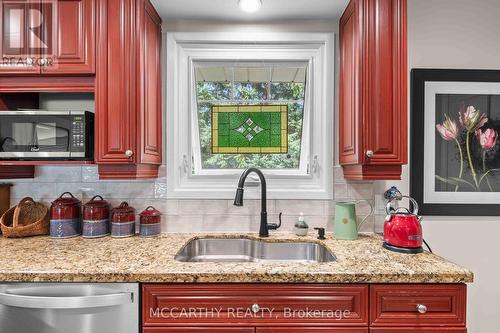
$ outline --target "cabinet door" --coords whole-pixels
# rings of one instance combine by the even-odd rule
[[[139,87],[138,97],[139,107],[139,120],[138,143],[139,163],[154,164],[161,164],[162,160],[162,103],[161,56],[161,45],[162,41],[161,30],[161,20],[149,1],[147,0],[140,0],[138,4],[142,7],[138,10],[138,24],[140,28],[139,41],[139,68],[138,75],[139,79],[138,83]]]
[[[363,143],[364,149],[362,153],[364,164],[373,165],[396,165],[407,164],[407,75],[406,0],[364,0],[365,25],[363,34],[364,38],[364,68],[366,75],[362,83],[363,99]]]
[[[256,333],[368,333],[368,328],[343,328],[321,327],[270,327],[268,328],[257,328]]]
[[[178,328],[172,327],[174,328],[143,328],[143,333],[255,333],[255,328],[251,327],[233,328],[211,327],[182,327]]]
[[[442,327],[436,328],[430,328],[422,327],[424,328],[406,327],[397,328],[391,327],[393,328],[374,328],[370,329],[370,333],[444,333],[442,332],[449,333],[467,333],[467,329],[465,328]]]
[[[368,285],[358,284],[338,284],[143,284],[142,315],[143,325],[151,327],[176,327],[195,326],[199,327],[212,326],[226,327],[271,326],[275,327],[294,326],[298,327],[311,326],[336,327],[368,327]],[[199,315],[191,312],[185,313],[185,309],[218,309],[216,315]],[[165,308],[168,312],[159,312]]]
[[[42,2],[42,8],[46,24],[44,26],[44,40],[46,40],[49,46],[42,55],[42,73],[47,74],[90,74],[95,73],[95,0],[53,0]]]
[[[361,34],[360,36],[362,9],[362,0],[351,0],[340,21],[340,50],[341,54],[340,77],[340,107],[341,111],[339,116],[340,142],[340,161],[342,165],[359,163],[359,155],[361,140],[360,121],[360,104],[359,100],[360,96],[359,84],[360,80],[360,46]]]
[[[135,46],[133,29],[135,21],[135,0],[109,0],[107,1],[99,1],[100,48],[97,66],[96,85],[96,154],[95,158],[98,163],[111,164],[132,164],[136,162],[135,146],[136,130],[136,99],[135,81],[136,77],[134,64],[135,59],[133,51]]]
[[[43,19],[39,2],[27,0],[2,0],[0,3],[0,13],[1,17],[0,30],[0,53],[2,58],[0,65],[0,74],[37,74],[41,71],[37,63],[41,49],[46,46],[42,40],[42,29]]]
[[[406,326],[421,327],[439,327],[446,326],[465,327],[466,323],[466,284],[432,284],[426,285],[416,284],[414,285],[378,284],[370,286],[371,316],[371,326],[386,327]],[[418,308],[423,307],[422,313]]]

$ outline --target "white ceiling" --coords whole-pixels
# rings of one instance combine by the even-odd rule
[[[338,19],[341,15],[347,5],[348,0],[262,0],[263,4],[261,10],[256,13],[250,14],[242,12],[237,5],[237,0],[151,0],[154,6],[164,21],[176,19],[193,19],[223,21],[242,21],[246,22],[257,21],[289,20],[312,19]]]

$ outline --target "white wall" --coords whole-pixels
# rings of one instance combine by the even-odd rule
[[[500,0],[408,0],[408,42],[409,68],[500,69]],[[424,236],[430,243],[434,251],[447,258],[472,270],[475,274],[475,282],[469,286],[468,317],[469,333],[483,333],[498,332],[498,319],[500,315],[500,290],[499,281],[500,269],[499,250],[495,247],[499,244],[500,226],[500,217],[424,217]],[[408,193],[408,168],[405,168],[404,180],[399,184],[401,190]],[[375,193],[385,188],[387,183],[381,182],[376,185]]]

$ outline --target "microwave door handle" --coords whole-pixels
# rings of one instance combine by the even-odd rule
[[[3,305],[22,308],[47,309],[83,309],[103,307],[112,307],[134,303],[134,293],[130,292],[126,292],[124,293],[118,293],[102,295],[70,297],[55,297],[35,296],[19,295],[7,293],[0,293],[0,305]]]
[[[32,123],[33,139],[32,145],[33,147],[37,147],[38,145],[38,140],[37,125],[36,123]]]

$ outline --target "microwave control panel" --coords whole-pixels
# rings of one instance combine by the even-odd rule
[[[71,134],[72,132],[71,145],[71,150],[74,152],[81,152],[85,151],[86,142],[85,138],[86,128],[85,115],[77,116],[72,116],[72,127]]]

